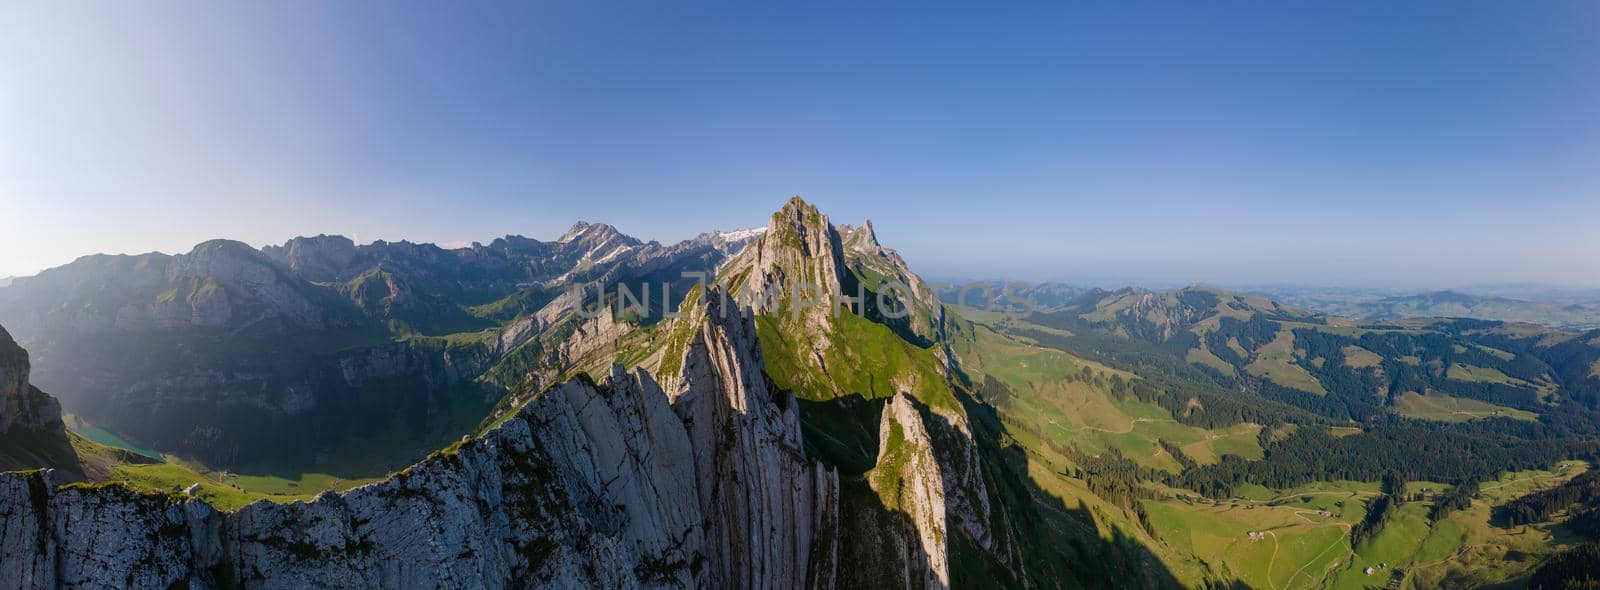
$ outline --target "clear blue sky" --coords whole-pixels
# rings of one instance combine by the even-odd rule
[[[873,218],[881,236],[925,275],[1031,278],[1106,276],[1155,281],[1270,281],[1438,286],[1499,281],[1600,282],[1600,2],[1060,3],[834,3],[806,2],[556,2],[510,10],[428,3],[405,10],[356,2],[148,3],[6,2],[0,16],[0,274],[27,274],[93,252],[183,251],[204,238],[230,237],[261,246],[301,234],[342,233],[362,240],[485,241],[510,232],[551,239],[577,219],[609,222],[638,237],[673,242],[707,229],[757,225],[790,194],[803,194],[841,222]]]

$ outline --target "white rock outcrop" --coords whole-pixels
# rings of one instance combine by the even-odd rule
[[[947,538],[946,494],[942,472],[934,453],[933,442],[920,413],[909,396],[899,393],[886,405],[880,424],[880,450],[876,466],[869,475],[869,483],[890,508],[909,517],[918,546],[902,548],[906,570],[903,577],[908,587],[948,587],[950,583]]]

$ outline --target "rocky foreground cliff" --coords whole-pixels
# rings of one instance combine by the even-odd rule
[[[942,483],[932,454],[919,414],[899,400],[884,420],[914,438],[893,450],[896,462],[928,468],[893,510],[908,527],[890,545],[915,550],[861,564],[857,554],[878,552],[847,539],[841,521],[860,518],[842,505],[839,475],[805,456],[796,401],[767,384],[752,321],[742,312],[720,309],[716,296],[695,316],[699,328],[684,352],[682,373],[664,390],[648,372],[616,369],[598,384],[580,377],[542,393],[508,420],[478,438],[467,439],[380,483],[295,504],[255,503],[230,514],[176,494],[138,493],[116,484],[59,486],[47,471],[0,475],[0,588],[89,587],[716,587],[781,588],[834,586],[876,570],[872,579],[903,587],[940,586],[948,581]]]

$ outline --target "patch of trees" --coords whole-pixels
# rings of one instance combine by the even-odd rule
[[[1592,368],[1596,362],[1600,362],[1600,346],[1589,344],[1600,339],[1600,330],[1593,330],[1549,347],[1539,349],[1542,358],[1552,366],[1558,381],[1561,385],[1563,395],[1579,403],[1589,410],[1600,410],[1600,377],[1593,375]]]
[[[1480,483],[1478,479],[1471,478],[1456,485],[1437,499],[1430,511],[1430,520],[1438,521],[1443,519],[1453,512],[1469,508],[1473,498],[1480,492]]]
[[[1591,590],[1600,589],[1600,541],[1592,541],[1558,554],[1537,569],[1529,580],[1529,588],[1535,590]]]
[[[1362,521],[1352,527],[1350,533],[1352,549],[1356,547],[1361,543],[1377,535],[1388,521],[1397,503],[1391,495],[1380,495],[1372,500]]]
[[[1261,314],[1254,314],[1247,321],[1231,317],[1221,317],[1217,328],[1209,331],[1205,335],[1205,343],[1208,350],[1237,369],[1241,369],[1251,361],[1236,352],[1230,341],[1236,342],[1240,348],[1252,352],[1272,342],[1281,328],[1281,324],[1270,320]]]
[[[1091,492],[1112,504],[1132,512],[1142,528],[1152,536],[1157,536],[1141,500],[1160,498],[1157,493],[1141,485],[1142,481],[1158,479],[1163,476],[1159,472],[1144,467],[1125,457],[1116,448],[1097,455],[1088,455],[1075,444],[1064,450],[1066,457],[1080,468],[1078,472],[1071,474],[1083,479]]]
[[[1381,477],[1380,489],[1383,493],[1395,499],[1397,503],[1404,502],[1406,491],[1406,480],[1394,472],[1387,472]]]
[[[1457,396],[1513,407],[1542,411],[1537,390],[1503,383],[1455,380],[1448,377],[1448,366],[1462,364],[1494,368],[1514,377],[1533,380],[1547,374],[1548,367],[1538,360],[1519,355],[1508,361],[1461,340],[1442,334],[1368,333],[1357,339],[1310,329],[1296,329],[1296,346],[1307,351],[1297,363],[1317,378],[1330,395],[1343,401],[1342,408],[1334,401],[1320,402],[1321,408],[1307,408],[1321,413],[1345,410],[1351,419],[1363,421],[1384,410],[1373,402],[1375,393],[1392,398],[1406,392],[1422,393],[1432,388]],[[1346,365],[1343,348],[1352,345],[1361,346],[1384,358],[1378,367],[1353,368]],[[1400,357],[1416,357],[1417,365],[1402,361]]]
[[[1404,503],[1406,496],[1406,479],[1397,473],[1392,471],[1382,474],[1380,490],[1384,493],[1370,502],[1362,521],[1353,526],[1350,533],[1352,549],[1356,548],[1360,543],[1377,535],[1383,528],[1398,505]]]
[[[1187,311],[1192,310],[1203,313],[1213,309],[1220,303],[1220,298],[1214,293],[1209,291],[1190,289],[1185,289],[1177,292],[1177,298],[1180,304],[1185,307]]]
[[[1290,405],[1265,398],[1252,392],[1236,390],[1238,383],[1215,374],[1209,374],[1152,344],[1099,333],[1064,314],[1036,314],[1028,321],[1073,332],[1071,336],[1024,328],[1007,328],[1008,333],[1034,340],[1041,346],[1058,350],[1138,374],[1140,379],[1126,380],[1114,377],[1106,382],[1112,394],[1121,397],[1131,397],[1161,406],[1183,424],[1205,428],[1219,428],[1246,422],[1261,424],[1302,423],[1326,423],[1320,417]]]
[[[1585,507],[1574,512],[1562,526],[1582,537],[1593,540],[1600,539],[1600,507]]]
[[[1577,504],[1589,504],[1600,503],[1600,471],[1588,471],[1556,487],[1535,492],[1514,499],[1496,508],[1494,512],[1494,519],[1500,526],[1513,526],[1548,521],[1557,513]]]
[[[1184,452],[1181,447],[1165,439],[1157,439],[1160,446],[1180,464],[1184,470],[1191,469],[1199,465],[1198,463]],[[1266,432],[1265,428],[1262,432]]]
[[[1450,380],[1439,380],[1438,384],[1447,393],[1454,396],[1479,400],[1493,404],[1537,411],[1546,411],[1540,404],[1537,391],[1525,388],[1501,383]]]
[[[985,375],[984,380],[975,390],[984,401],[997,406],[1004,406],[1008,404],[1013,395],[1011,389],[1004,383],[989,375]]]
[[[1265,379],[1254,382],[1255,389],[1264,397],[1298,407],[1319,415],[1341,421],[1348,420],[1365,421],[1382,414],[1382,409],[1371,396],[1355,394],[1348,390],[1329,390],[1326,395],[1320,395],[1280,385]]]
[[[1391,471],[1410,480],[1458,482],[1470,479],[1488,479],[1506,471],[1546,468],[1563,459],[1587,453],[1595,443],[1581,439],[1551,439],[1529,440],[1452,429],[1447,425],[1404,420],[1386,420],[1368,428],[1367,432],[1335,438],[1322,428],[1300,426],[1293,434],[1265,445],[1265,459],[1250,462],[1236,456],[1225,456],[1220,463],[1188,469],[1174,478],[1173,485],[1190,489],[1212,498],[1229,497],[1238,485],[1252,483],[1275,488],[1293,487],[1316,481],[1342,480],[1377,481]]]

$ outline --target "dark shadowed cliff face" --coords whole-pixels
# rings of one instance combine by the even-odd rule
[[[860,546],[842,533],[839,475],[804,456],[796,402],[766,387],[753,323],[747,315],[702,313],[672,392],[664,391],[647,372],[615,369],[601,383],[577,379],[539,394],[512,418],[479,438],[464,441],[383,482],[289,506],[259,502],[232,513],[219,513],[201,501],[135,493],[117,485],[53,487],[49,474],[0,474],[1,586],[22,588],[62,586],[427,587],[718,587],[789,588],[834,586]],[[939,535],[906,536],[918,526],[878,533],[916,556],[890,567],[897,586],[942,585],[945,573],[941,510]],[[943,496],[935,469],[916,486],[923,497]],[[920,461],[932,464],[925,437],[912,436]],[[885,421],[920,420],[915,411],[903,409]]]
[[[0,327],[0,470],[45,467],[64,469],[64,475],[75,478],[82,476],[64,429],[60,406],[55,399],[30,384],[30,365],[27,352],[15,343],[4,327]]]
[[[17,345],[8,332],[0,326],[0,435],[16,432],[41,432],[62,429],[59,404],[29,384],[30,366],[27,352]]]

